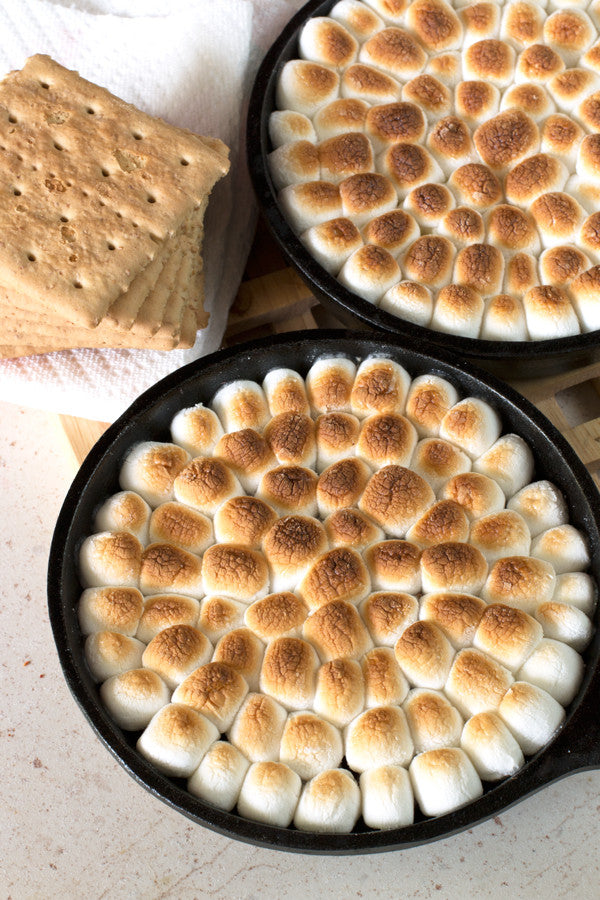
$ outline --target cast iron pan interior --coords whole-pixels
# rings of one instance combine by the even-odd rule
[[[418,817],[413,826],[387,831],[370,831],[360,821],[351,835],[316,835],[259,824],[220,810],[186,793],[184,782],[163,777],[134,750],[137,734],[131,736],[114,724],[101,705],[97,688],[86,668],[77,617],[77,605],[81,590],[78,580],[76,560],[82,539],[93,531],[94,512],[104,499],[119,490],[118,473],[124,454],[139,440],[170,440],[169,424],[176,411],[201,401],[207,403],[222,383],[239,378],[261,380],[272,367],[293,367],[304,376],[315,359],[327,355],[342,355],[358,360],[374,354],[388,356],[405,366],[412,376],[433,371],[455,383],[461,396],[476,395],[492,404],[502,417],[504,431],[514,431],[527,439],[537,463],[535,478],[546,477],[562,490],[569,502],[570,521],[589,536],[594,576],[600,581],[600,498],[586,469],[559,433],[526,400],[487,374],[471,372],[452,363],[447,355],[438,360],[393,337],[388,340],[366,333],[337,331],[305,332],[260,340],[214,354],[187,365],[150,388],[106,432],[88,455],[68,492],[57,523],[51,547],[48,578],[49,613],[57,649],[67,683],[94,731],[127,771],[151,793],[191,819],[229,837],[272,848],[311,853],[335,854],[371,852],[409,847],[451,835],[498,813],[550,782],[577,770],[600,766],[600,719],[596,711],[600,694],[600,637],[598,631],[585,654],[585,677],[577,697],[567,711],[567,721],[551,744],[529,760],[518,774],[488,789],[480,799],[450,814],[428,819]]]
[[[275,90],[280,70],[287,61],[299,57],[297,39],[302,26],[308,18],[328,14],[333,5],[332,0],[325,2],[310,1],[291,20],[268,52],[257,74],[250,101],[247,126],[247,143],[248,165],[257,199],[270,229],[284,254],[323,305],[329,308],[344,325],[372,328],[387,334],[399,334],[420,342],[433,354],[439,348],[455,353],[459,359],[470,359],[496,374],[512,379],[538,377],[593,363],[600,358],[600,331],[550,340],[528,342],[486,341],[442,333],[405,321],[353,294],[317,263],[299,240],[286,220],[277,203],[277,193],[270,177],[267,156],[272,149],[268,132],[269,115],[275,107]]]

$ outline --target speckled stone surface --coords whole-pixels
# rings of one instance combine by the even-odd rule
[[[135,898],[230,898],[234,900],[304,898],[317,890],[332,898],[558,898],[597,899],[600,876],[600,772],[575,774],[470,831],[443,841],[406,851],[351,858],[309,857],[259,849],[226,839],[186,820],[146,793],[120,767],[94,736],[66,687],[59,666],[48,621],[45,588],[47,558],[54,523],[76,466],[55,416],[0,403],[0,665],[2,692],[0,719],[0,898],[16,900],[87,897],[117,900]]]

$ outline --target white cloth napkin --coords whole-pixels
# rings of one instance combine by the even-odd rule
[[[72,350],[0,362],[0,400],[103,421],[113,421],[141,392],[174,369],[219,347],[230,306],[240,281],[251,240],[255,218],[254,202],[246,170],[243,142],[247,101],[257,65],[266,49],[301,3],[294,0],[169,0],[35,0],[14,0],[0,5],[0,74],[22,67],[28,55],[45,53],[147,112],[200,133],[220,137],[231,149],[231,172],[213,191],[207,216],[205,238],[206,306],[211,315],[208,328],[200,332],[194,349],[168,352],[129,350]]]

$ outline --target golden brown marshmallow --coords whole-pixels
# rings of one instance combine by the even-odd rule
[[[474,132],[473,139],[477,150],[483,162],[495,171],[502,172],[539,150],[539,130],[532,118],[520,109],[510,109],[502,112],[480,125]]]
[[[174,481],[174,496],[178,501],[194,508],[206,515],[213,515],[221,504],[232,497],[241,495],[243,491],[238,480],[231,470],[223,461],[205,457],[196,457],[180,471]]]
[[[424,592],[439,591],[462,592],[477,594],[483,586],[488,572],[488,566],[482,553],[471,545],[458,542],[446,542],[424,549],[421,558],[421,569],[423,588]]]
[[[308,614],[308,609],[302,600],[294,593],[285,591],[271,594],[251,604],[246,610],[244,617],[245,624],[263,641],[269,641],[275,638],[285,636],[300,636],[302,625]]]
[[[560,55],[550,47],[541,43],[536,43],[527,47],[520,55],[516,65],[515,79],[517,83],[521,83],[530,81],[536,83],[544,83],[565,69],[565,64]]]
[[[438,435],[441,422],[448,411],[458,400],[457,391],[451,383],[434,374],[418,376],[413,381],[406,401],[406,415],[415,426],[419,435]]]
[[[303,627],[303,637],[315,647],[321,659],[327,661],[339,658],[348,658],[360,659],[372,646],[372,641],[355,605],[342,599],[324,603],[316,608],[305,621]]]
[[[403,706],[415,747],[416,753],[447,746],[455,746],[459,743],[463,724],[463,720],[459,712],[447,699],[443,694],[435,691],[418,688],[410,692]]]
[[[480,713],[497,709],[514,680],[509,670],[492,659],[480,650],[469,648],[460,651],[455,657],[444,689],[446,694],[459,710],[465,718]]]
[[[531,547],[531,535],[528,527],[523,517],[513,510],[503,510],[494,514],[479,518],[472,526],[469,542],[481,551],[490,565],[498,559],[508,556],[528,555]]]
[[[276,106],[282,110],[289,109],[306,115],[310,117],[322,106],[336,98],[339,90],[340,76],[330,68],[309,61],[301,60],[291,60],[284,65],[279,77],[276,92]]]
[[[515,673],[518,670],[540,642],[543,636],[542,625],[522,610],[500,604],[491,604],[485,609],[473,640],[474,646],[483,651]]]
[[[471,594],[451,592],[439,592],[425,595],[421,600],[420,611],[420,619],[432,622],[442,630],[455,649],[462,649],[471,645],[476,631],[486,607],[484,601]]]
[[[149,541],[154,542],[163,542],[172,543],[192,553],[201,554],[214,540],[212,521],[209,518],[196,510],[174,501],[170,501],[161,505],[154,510],[150,519],[149,528]]]
[[[407,534],[407,539],[423,549],[444,542],[465,542],[469,534],[469,521],[463,509],[452,500],[441,500],[433,505],[409,530]]]
[[[324,525],[329,542],[332,547],[344,546],[359,551],[366,549],[372,544],[383,539],[384,533],[372,520],[357,509],[339,509],[325,519]]]
[[[368,515],[392,537],[402,537],[408,529],[433,502],[435,498],[433,490],[422,477],[404,467],[396,465],[388,465],[377,471],[370,479],[359,502],[359,508]]]
[[[358,368],[351,394],[351,403],[352,411],[358,418],[375,413],[396,413],[403,411],[407,392],[410,386],[410,377],[404,368],[390,359],[382,359],[374,357],[363,361]]]
[[[277,511],[280,515],[299,514],[314,515],[317,510],[316,495],[317,477],[314,472],[306,467],[283,465],[269,470],[262,478],[257,492],[257,496]]]
[[[402,100],[416,104],[430,121],[434,120],[440,116],[450,114],[452,106],[452,95],[447,86],[431,74],[424,73],[413,78],[402,87]]]
[[[297,589],[298,592],[309,608],[314,611],[331,601],[347,601],[351,603],[357,603],[369,593],[370,587],[369,573],[360,555],[347,547],[337,547],[323,554],[311,565]]]
[[[355,506],[361,497],[371,473],[370,469],[363,460],[355,457],[349,457],[333,464],[325,469],[319,478],[317,486],[317,502],[320,516],[323,518],[336,510]]]
[[[307,415],[294,412],[285,412],[274,416],[264,430],[264,438],[279,462],[283,464],[299,465],[307,467],[313,467],[316,461],[315,425],[312,419]]]
[[[346,98],[352,98],[362,100],[369,104],[376,104],[392,102],[400,99],[401,91],[400,83],[388,74],[372,66],[359,63],[350,66],[343,72],[341,82],[341,97]]]
[[[478,125],[497,113],[499,108],[500,96],[499,88],[485,80],[464,80],[457,85],[455,93],[455,105],[457,115],[471,127]]]
[[[402,703],[408,693],[409,685],[395,657],[394,650],[390,647],[375,647],[363,656],[361,663],[365,686],[365,708],[373,708],[378,706],[397,705]]]
[[[205,593],[203,583],[200,558],[194,554],[168,543],[157,543],[149,545],[143,552],[141,561],[140,576],[140,589],[145,595],[169,592],[177,593],[194,597],[202,597]]]
[[[354,61],[358,52],[358,43],[355,37],[340,23],[335,21],[328,17],[317,16],[310,19],[306,22],[300,33],[299,40],[299,51],[301,57],[332,68],[343,69]]]
[[[401,141],[405,141],[410,143],[422,141],[425,135],[426,125],[424,114],[416,104],[411,102],[401,101],[393,103],[372,106],[367,113],[365,123],[365,131],[376,151],[380,151],[389,145]]]
[[[419,608],[419,604],[415,597],[407,593],[390,591],[378,591],[369,595],[360,605],[360,612],[374,642],[378,645],[393,647],[405,628],[417,621]]]
[[[363,710],[365,702],[365,687],[361,666],[355,660],[347,658],[337,658],[324,663],[319,669],[317,676],[317,682],[314,700],[314,708],[316,713],[339,727],[345,726]]]
[[[154,670],[173,691],[193,670],[210,661],[213,649],[212,645],[206,636],[197,628],[183,624],[168,627],[159,632],[148,644],[143,653],[142,660],[144,667]]]
[[[146,599],[141,617],[137,628],[136,637],[147,644],[160,632],[168,627],[180,624],[194,627],[198,623],[200,611],[200,604],[195,598],[174,594],[157,594]]]
[[[214,644],[225,634],[232,629],[242,625],[244,613],[247,608],[246,605],[227,597],[213,596],[202,599],[200,607],[200,612],[197,622],[198,626]]]
[[[193,671],[177,688],[173,694],[173,702],[182,703],[191,707],[211,721],[223,733],[230,727],[248,691],[248,686],[244,678],[229,666],[219,662],[210,662]]]
[[[127,455],[120,470],[119,477],[120,486],[125,490],[131,490],[141,495],[152,508],[161,503],[173,499],[173,485],[176,477],[190,459],[190,455],[184,448],[171,443],[143,442],[134,446]]]
[[[463,54],[463,69],[465,77],[469,79],[480,79],[488,81],[499,87],[504,87],[510,83],[513,76],[515,61],[515,51],[508,43],[495,39],[485,39],[471,44]]]
[[[504,493],[496,481],[492,478],[480,473],[466,472],[452,477],[446,484],[441,493],[441,497],[454,500],[463,508],[470,519],[475,520],[483,516],[498,512],[504,508],[506,500]]]
[[[381,466],[394,463],[399,465],[408,466],[413,454],[417,439],[416,429],[405,417],[397,414],[389,413],[372,415],[363,420],[359,438],[356,447],[357,456],[375,469]]]
[[[279,637],[268,644],[263,661],[260,678],[260,688],[263,693],[272,697],[287,709],[306,709],[311,705],[315,691],[317,669],[319,664],[317,654],[311,644],[299,638]]]
[[[81,630],[84,635],[104,631],[119,633],[131,637],[135,636],[143,609],[143,596],[137,588],[104,586],[88,588],[80,596],[78,607],[78,619]]]
[[[272,589],[279,591],[294,589],[312,562],[327,550],[328,544],[326,534],[322,524],[312,517],[294,515],[284,517],[275,522],[264,538],[263,549],[271,570]]]
[[[278,760],[280,742],[287,716],[285,709],[272,698],[259,693],[249,693],[246,697],[235,718],[229,730],[228,735],[230,741],[236,747],[252,762],[273,760]]]
[[[451,277],[454,252],[454,247],[448,239],[437,235],[423,235],[413,242],[404,255],[402,263],[403,272],[407,278],[416,281],[435,287],[440,287],[448,283]]]
[[[364,226],[363,235],[365,242],[383,248],[395,257],[419,236],[420,230],[414,218],[405,211],[400,209],[396,209],[373,219]]]
[[[266,534],[278,517],[274,510],[261,500],[255,497],[239,496],[226,501],[215,513],[214,521],[215,537],[219,543],[237,543],[255,549],[259,549]]]
[[[400,540],[386,540],[373,545],[365,551],[364,558],[371,575],[373,587],[379,590],[404,591],[416,595],[421,589],[420,561],[421,551],[417,545],[408,541]]]
[[[455,193],[458,202],[467,206],[473,206],[477,209],[483,210],[494,206],[504,196],[499,179],[488,167],[479,163],[470,163],[461,166],[453,172],[449,179],[448,184]]]
[[[257,690],[264,648],[263,644],[249,628],[242,627],[231,631],[224,635],[216,645],[213,657],[213,661],[226,664],[232,669],[242,675],[251,690]]]
[[[534,614],[539,603],[549,601],[553,594],[556,581],[556,576],[553,568],[549,563],[528,557],[514,556],[498,560],[492,567],[483,589],[482,596],[487,603],[500,603],[516,607],[530,614]]]
[[[222,594],[231,598],[248,602],[267,594],[269,586],[269,577],[266,559],[262,554],[245,546],[234,544],[215,544],[205,552],[202,561],[202,577],[207,594]]]
[[[471,288],[483,297],[490,296],[499,292],[501,287],[504,269],[504,260],[498,248],[486,243],[471,245],[460,250],[456,258],[454,270],[454,279],[459,285]]]
[[[457,284],[453,283],[442,288],[439,293],[434,308],[431,323],[433,329],[472,338],[478,338],[484,311],[484,302],[481,294],[472,287],[464,284]]]
[[[398,663],[411,684],[417,687],[440,689],[444,687],[454,656],[454,650],[442,631],[435,625],[429,622],[419,621],[407,627],[396,643],[394,650]]]
[[[418,38],[421,43],[428,51],[439,52],[451,49],[455,49],[459,46],[463,32],[460,20],[451,6],[443,0],[415,0],[407,6],[406,21],[408,27]]]
[[[214,457],[225,463],[238,479],[244,490],[250,492],[255,492],[262,475],[271,468],[276,467],[277,461],[269,445],[263,436],[254,429],[248,428],[226,434],[220,439],[214,449]]]
[[[401,201],[414,188],[422,184],[441,180],[442,172],[438,164],[427,150],[418,144],[408,143],[403,140],[392,145],[382,153],[378,161],[378,168],[393,184]]]
[[[371,171],[349,176],[340,183],[340,194],[343,214],[359,228],[366,224],[371,218],[390,211],[397,206],[397,196],[395,188],[389,179],[382,175]]]
[[[408,79],[422,71],[427,61],[427,55],[419,43],[404,30],[396,27],[389,27],[377,33],[363,44],[359,52],[359,61],[376,67],[403,81]]]
[[[460,473],[467,472],[471,469],[471,462],[468,456],[453,443],[436,437],[422,439],[416,447],[410,466],[416,472],[422,476],[431,486],[436,493],[447,480]]]

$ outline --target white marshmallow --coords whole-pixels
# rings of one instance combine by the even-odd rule
[[[291,824],[296,808],[302,785],[300,777],[282,762],[255,762],[249,768],[241,787],[237,805],[239,814],[251,820],[285,828]]]
[[[281,736],[279,760],[288,766],[306,782],[325,770],[338,767],[343,759],[344,751],[340,730],[330,722],[311,712],[294,712],[289,715]]]
[[[522,681],[515,683],[509,688],[498,709],[498,714],[508,726],[526,755],[531,755],[547,744],[561,724],[565,716],[564,709],[549,693],[531,684]]]
[[[303,140],[285,144],[272,151],[268,156],[268,164],[274,186],[278,191],[289,185],[319,180],[320,174],[320,165],[318,151],[313,143]]]
[[[333,275],[338,275],[342,267],[353,253],[363,246],[363,241],[357,226],[347,218],[341,217],[312,227],[300,235],[300,239],[316,261],[320,263],[326,271]]]
[[[83,542],[79,552],[79,575],[84,588],[110,585],[120,587],[139,587],[142,546],[139,540],[128,532],[102,532],[88,536]]]
[[[305,140],[316,143],[317,137],[313,124],[309,118],[303,114],[292,110],[273,110],[269,117],[269,137],[274,148],[299,140]]]
[[[191,459],[191,455],[183,448],[174,444],[148,441],[135,444],[128,453],[122,465],[119,475],[120,486],[125,490],[131,490],[141,495],[152,508],[173,499],[173,484],[176,476]]]
[[[574,649],[563,642],[545,638],[539,643],[537,647],[521,667],[517,675],[519,680],[529,682],[546,691],[558,702],[565,707],[573,700],[583,677],[584,665],[582,658]]]
[[[525,314],[522,302],[518,297],[507,294],[499,294],[487,300],[483,316],[480,334],[480,339],[496,341],[524,341],[528,339],[528,335]]]
[[[84,647],[84,653],[87,664],[95,680],[101,682],[114,675],[118,675],[130,669],[142,667],[142,656],[145,646],[141,641],[118,632],[99,631],[88,635]]]
[[[148,542],[148,526],[151,513],[151,508],[140,495],[132,491],[122,491],[108,498],[97,511],[94,521],[94,532],[108,531],[114,532],[125,531],[135,535],[143,545]]]
[[[414,819],[414,798],[410,778],[405,768],[393,765],[387,765],[364,771],[359,778],[362,801],[362,815],[366,825],[371,828],[380,829],[400,828],[412,824]]]
[[[533,542],[531,549],[531,555],[551,563],[557,573],[581,571],[587,568],[590,563],[590,556],[586,540],[583,534],[569,523],[553,527],[539,534]]]
[[[577,607],[589,617],[593,614],[596,605],[597,587],[593,578],[588,574],[581,572],[572,572],[570,573],[563,573],[557,576],[554,593],[552,599],[559,603],[565,603]]]
[[[341,284],[360,297],[378,306],[382,297],[401,277],[401,271],[397,262],[385,249],[369,245],[365,245],[354,252],[344,264],[339,272],[338,279]]]
[[[125,730],[136,731],[146,727],[154,715],[170,701],[171,693],[164,681],[154,672],[145,668],[137,668],[109,677],[100,687],[101,700],[116,723]]]
[[[473,464],[473,471],[493,478],[500,486],[507,498],[511,497],[526,484],[530,482],[533,472],[534,461],[530,448],[520,436],[515,434],[505,434],[498,438],[492,446],[476,459]]]
[[[563,642],[577,651],[582,651],[589,644],[593,631],[592,624],[588,617],[577,607],[552,600],[538,605],[535,616],[542,625],[545,637]]]
[[[555,526],[565,524],[568,520],[568,511],[565,499],[561,491],[548,480],[541,480],[525,486],[511,497],[507,504],[507,508],[518,512],[525,520],[533,537]]]
[[[424,752],[414,758],[409,767],[410,776],[417,802],[424,815],[435,816],[447,813],[481,796],[483,789],[480,779],[473,765],[466,754],[459,748],[442,748]]]
[[[495,781],[513,774],[524,764],[523,753],[518,743],[496,712],[483,712],[471,717],[465,724],[461,738],[460,744],[473,763],[480,777],[487,781]]]
[[[455,443],[471,457],[476,460],[489,450],[497,441],[501,432],[502,426],[501,420],[495,410],[487,403],[474,397],[469,397],[458,402],[445,414],[440,426],[440,437],[444,438]]]
[[[189,707],[175,703],[170,703],[160,709],[153,717],[137,741],[136,749],[160,771],[174,777],[189,777],[197,768],[208,749],[219,738],[219,732],[213,723]]]
[[[385,27],[383,20],[372,10],[359,0],[340,0],[333,7],[329,13],[330,17],[344,25],[354,36],[361,43]]]
[[[359,787],[351,774],[342,768],[322,772],[305,785],[299,800],[294,818],[294,825],[300,830],[321,833],[350,833],[360,815],[361,799]]]
[[[238,749],[228,742],[216,741],[208,751],[195,771],[188,780],[187,787],[191,793],[221,809],[228,811],[234,808],[237,801],[244,778],[250,762],[242,755]]]
[[[433,311],[433,299],[431,291],[426,287],[416,282],[408,281],[401,281],[394,285],[384,294],[379,303],[380,308],[398,317],[415,324],[427,327],[430,323]]]

